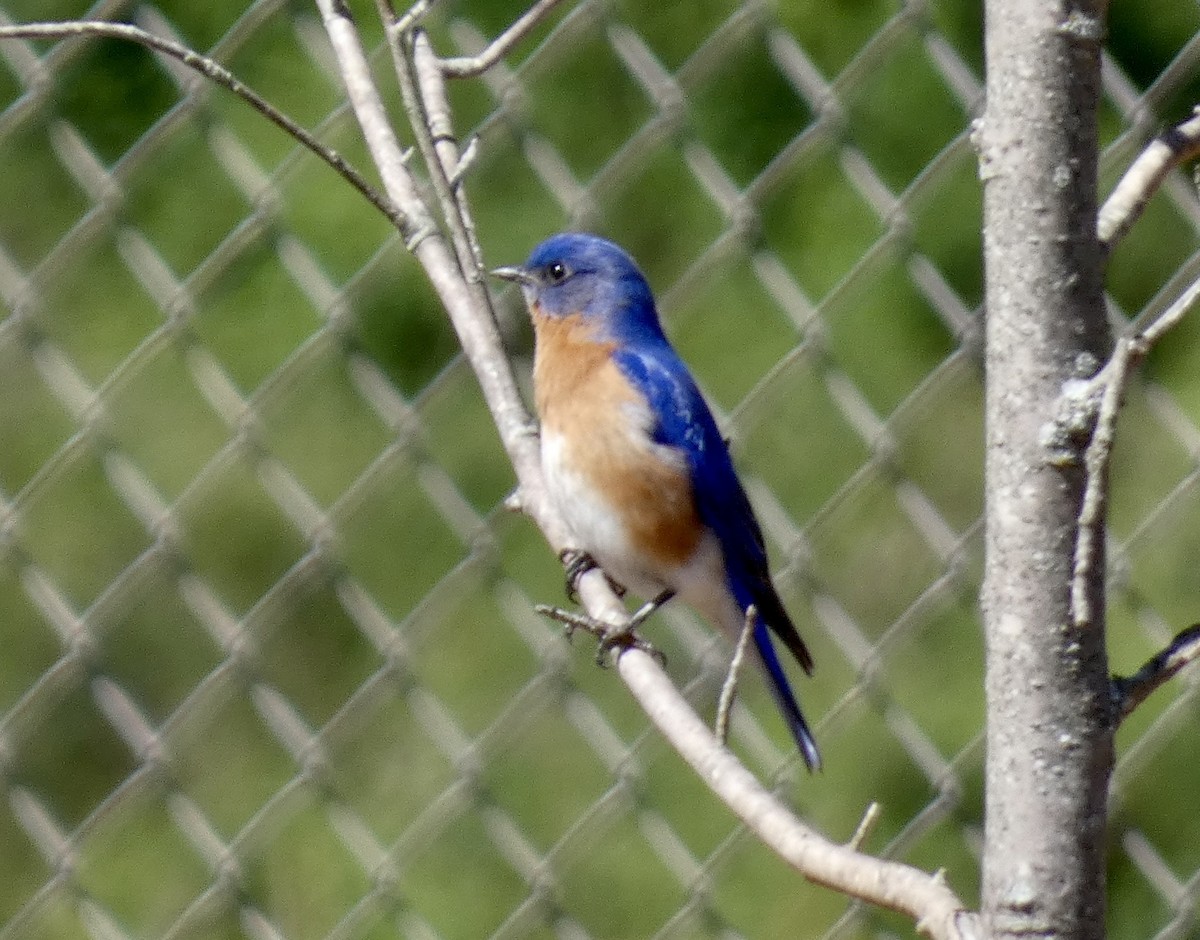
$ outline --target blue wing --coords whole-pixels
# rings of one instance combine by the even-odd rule
[[[696,508],[703,522],[716,533],[724,552],[729,587],[741,608],[754,604],[760,616],[754,632],[755,644],[770,681],[769,686],[810,768],[820,767],[820,755],[770,640],[768,626],[787,647],[808,674],[813,670],[812,658],[771,583],[763,536],[712,414],[682,361],[666,341],[624,347],[612,355],[619,369],[647,399],[658,422],[652,433],[656,442],[682,451],[688,461]]]

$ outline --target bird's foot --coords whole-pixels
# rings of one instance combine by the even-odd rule
[[[667,662],[664,654],[637,634],[636,630],[641,621],[636,616],[624,627],[615,627],[586,614],[578,613],[547,605],[537,605],[534,610],[538,613],[563,624],[565,628],[565,635],[569,641],[577,630],[583,630],[598,639],[597,664],[603,667],[608,663],[607,654],[614,649],[638,649],[652,656],[663,665]]]
[[[636,631],[636,624],[632,621],[627,625],[620,628],[609,627],[599,639],[596,659],[598,666],[606,666],[608,661],[607,654],[614,649],[626,650],[631,649],[636,649],[646,653],[658,661],[660,666],[666,666],[666,656],[651,643],[641,638]]]
[[[605,654],[616,648],[634,648],[642,650],[657,659],[661,665],[666,666],[666,656],[651,644],[638,636],[637,631],[643,622],[660,607],[674,596],[674,590],[664,590],[659,595],[642,605],[633,615],[627,624],[620,628],[607,627],[601,636],[596,661],[603,666],[606,661]]]
[[[564,549],[559,555],[560,560],[566,568],[566,576],[565,590],[568,600],[573,603],[578,603],[578,584],[581,577],[588,571],[598,566],[595,560],[588,552],[575,549]]]
[[[565,588],[567,599],[573,603],[579,603],[578,588],[580,579],[589,571],[600,566],[588,552],[577,549],[564,549],[559,555],[560,560],[566,567],[566,584]],[[625,591],[624,587],[605,574],[606,582],[618,597],[624,597]]]

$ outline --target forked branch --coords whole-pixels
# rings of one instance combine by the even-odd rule
[[[1091,609],[1087,587],[1089,574],[1103,562],[1103,543],[1110,463],[1116,436],[1116,424],[1131,373],[1164,334],[1180,322],[1200,296],[1200,280],[1196,280],[1142,332],[1119,338],[1109,362],[1090,380],[1078,382],[1065,392],[1060,404],[1060,419],[1077,427],[1091,427],[1083,455],[1086,481],[1078,519],[1072,585],[1072,616],[1076,627],[1093,623],[1097,612]],[[1062,441],[1070,437],[1060,425],[1055,432]]]
[[[1087,440],[1082,455],[1087,477],[1078,519],[1072,586],[1072,614],[1076,627],[1093,623],[1098,612],[1091,609],[1087,587],[1089,577],[1104,560],[1103,544],[1110,463],[1116,435],[1116,424],[1131,374],[1163,335],[1179,323],[1200,296],[1200,280],[1196,280],[1142,330],[1119,337],[1109,360],[1093,378],[1070,383],[1059,402],[1059,413],[1046,438],[1053,454],[1071,461],[1071,440],[1082,433]],[[1104,250],[1109,252],[1141,216],[1148,202],[1172,170],[1200,155],[1200,107],[1191,118],[1161,134],[1136,158],[1098,212],[1097,236]],[[1119,723],[1153,691],[1196,657],[1200,646],[1193,627],[1182,632],[1169,647],[1128,678],[1113,677],[1115,721]]]

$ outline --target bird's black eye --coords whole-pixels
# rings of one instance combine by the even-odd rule
[[[548,264],[545,270],[545,277],[547,282],[552,285],[560,284],[569,277],[570,272],[566,265],[558,261]]]

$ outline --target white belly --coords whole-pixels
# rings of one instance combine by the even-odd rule
[[[566,447],[560,435],[544,430],[541,441],[542,467],[548,494],[557,511],[566,523],[576,546],[589,553],[610,577],[639,596],[649,598],[669,587],[668,572],[657,570],[651,561],[637,552],[627,537],[619,512],[574,469],[566,458]]]
[[[570,530],[574,545],[590,554],[607,575],[642,599],[650,599],[668,588],[717,627],[736,638],[741,629],[742,615],[727,586],[723,554],[716,537],[710,532],[703,537],[690,557],[680,564],[666,566],[638,551],[629,541],[619,512],[570,464],[563,439],[553,432],[543,431],[541,446],[543,472],[550,499]]]

